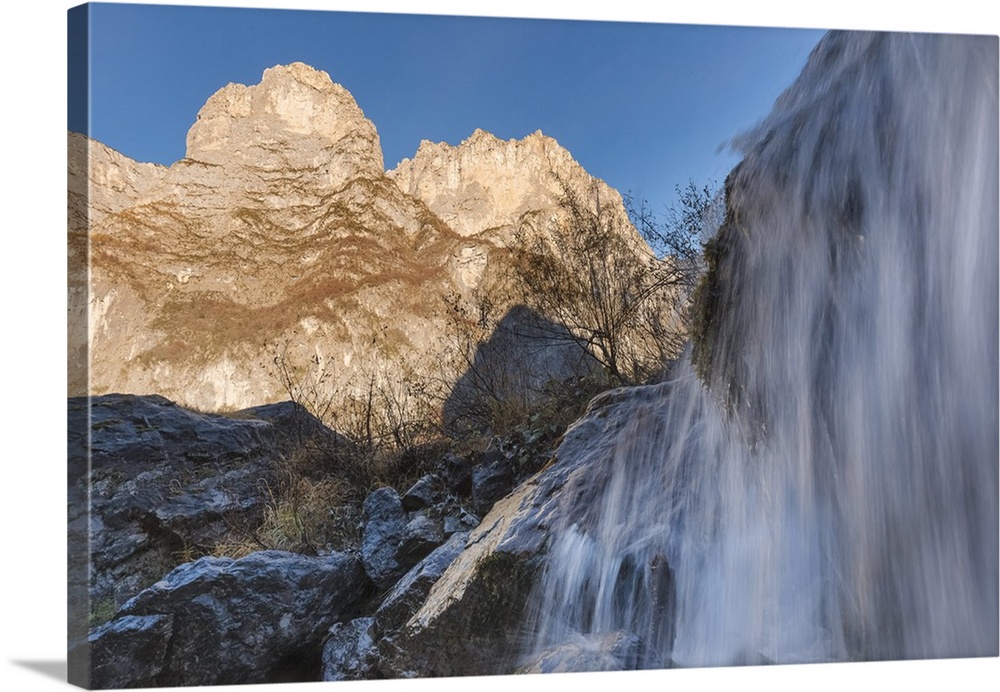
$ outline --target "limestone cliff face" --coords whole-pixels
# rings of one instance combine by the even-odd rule
[[[556,140],[537,131],[521,140],[502,140],[478,128],[470,137],[457,146],[423,141],[413,159],[405,159],[388,174],[405,192],[419,199],[463,237],[478,236],[490,232],[494,235],[518,226],[529,216],[555,213],[567,191],[588,206],[603,204],[618,207],[624,217],[621,196],[604,182],[589,175]]]
[[[385,172],[376,128],[365,116],[348,91],[331,80],[328,74],[299,63],[267,69],[258,85],[229,84],[211,96],[199,112],[196,121],[188,133],[184,176],[198,177],[217,190],[221,188],[244,192],[247,198],[265,206],[286,207],[296,203],[316,203],[318,195],[336,191],[349,181],[360,177],[379,178]]]
[[[275,364],[275,354],[295,365],[294,377],[347,391],[368,381],[408,373],[440,378],[448,321],[447,294],[466,298],[494,272],[504,253],[497,252],[518,226],[557,209],[563,179],[577,191],[622,204],[616,192],[588,175],[556,141],[537,133],[519,141],[503,142],[480,130],[458,147],[424,144],[414,158],[386,175],[377,131],[348,92],[322,71],[297,63],[266,70],[259,85],[228,84],[209,98],[188,133],[186,157],[168,168],[137,163],[97,142],[70,134],[70,244],[79,256],[89,238],[91,269],[89,280],[90,393],[154,393],[203,410],[234,409],[289,398]],[[71,394],[87,394],[87,382],[71,378]]]
[[[87,212],[87,201],[91,223],[99,221],[108,215],[129,207],[161,182],[167,173],[167,168],[154,164],[136,162],[101,143],[76,133],[70,133],[68,142],[69,188],[71,207],[79,216],[74,222],[78,225],[85,224],[85,220],[79,217]]]

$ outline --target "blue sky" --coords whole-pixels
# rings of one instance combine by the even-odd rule
[[[422,139],[457,144],[479,127],[504,139],[520,138],[538,129],[560,141],[590,173],[659,207],[673,199],[675,185],[723,180],[739,156],[724,148],[727,140],[765,115],[776,97],[793,80],[823,32],[818,30],[562,20],[495,18],[200,7],[98,4],[91,6],[91,136],[137,160],[169,164],[183,157],[186,132],[206,98],[230,81],[255,85],[266,67],[299,60],[324,70],[350,91],[379,131],[387,168],[413,155]],[[81,131],[86,125],[77,119],[69,127]]]

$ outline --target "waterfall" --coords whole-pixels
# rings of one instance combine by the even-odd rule
[[[636,643],[609,657],[589,659],[588,667],[654,667],[983,656],[998,654],[998,49],[997,37],[835,32],[822,39],[798,80],[779,98],[771,115],[737,142],[745,157],[727,181],[727,220],[710,246],[714,264],[702,287],[698,307],[705,333],[650,409],[621,432],[600,501],[555,530],[537,600],[533,655],[567,645],[598,649],[622,634]]]

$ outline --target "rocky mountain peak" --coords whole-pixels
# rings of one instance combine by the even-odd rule
[[[253,86],[231,83],[214,93],[201,109],[187,136],[187,157],[188,162],[220,166],[227,169],[246,168],[266,173],[277,170],[313,173],[321,187],[336,188],[352,178],[381,176],[384,171],[383,157],[376,128],[344,87],[333,82],[327,73],[300,62],[265,69],[260,83]]]
[[[579,200],[599,199],[601,203],[621,206],[621,196],[601,180],[589,175],[555,139],[537,131],[520,139],[501,140],[485,130],[477,129],[457,146],[423,141],[412,159],[405,159],[388,174],[403,191],[419,199],[462,236],[473,236],[518,226],[526,214],[546,213],[557,209],[568,189]]]
[[[229,84],[208,98],[187,136],[187,156],[168,168],[138,163],[82,136],[70,137],[71,222],[79,258],[89,250],[91,272],[77,278],[80,295],[90,295],[88,310],[79,305],[79,323],[90,326],[91,380],[72,383],[78,393],[155,392],[204,410],[235,409],[287,398],[287,384],[274,369],[277,352],[303,374],[318,368],[342,397],[371,382],[372,372],[438,373],[454,318],[443,299],[457,294],[464,301],[496,284],[510,263],[505,252],[527,227],[547,234],[570,230],[562,204],[568,188],[579,201],[621,216],[623,232],[631,231],[618,193],[586,172],[556,140],[539,132],[505,141],[481,129],[456,146],[424,141],[414,156],[386,174],[377,131],[348,91],[324,72],[300,63],[268,68],[257,85]],[[497,294],[498,319],[513,298]],[[86,362],[87,348],[79,348],[80,362]]]

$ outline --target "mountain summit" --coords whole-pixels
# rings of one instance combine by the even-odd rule
[[[503,141],[486,131],[479,129],[457,146],[422,141],[413,159],[405,159],[388,174],[405,192],[421,200],[436,214],[462,236],[475,236],[490,230],[516,227],[527,214],[552,210],[560,205],[568,189],[580,200],[601,199],[606,204],[621,206],[620,196],[602,181],[590,176],[556,140],[537,131],[520,140]]]
[[[349,180],[361,176],[379,176],[384,172],[383,159],[376,128],[364,115],[352,96],[344,87],[333,82],[327,73],[300,63],[266,69],[259,85],[229,84],[212,95],[201,109],[188,133],[186,159],[199,163],[220,166],[228,172],[248,169],[263,177],[283,172],[309,173],[315,190],[335,190]]]
[[[560,217],[563,192],[618,215],[625,233],[634,234],[618,193],[583,170],[555,140],[538,133],[505,142],[479,129],[458,146],[423,142],[414,156],[386,174],[377,131],[347,90],[321,71],[297,62],[267,69],[258,85],[229,84],[208,98],[187,135],[187,156],[169,167],[137,163],[97,142],[70,132],[70,250],[80,252],[89,239],[90,393],[154,393],[206,410],[235,409],[288,398],[288,388],[314,379],[346,393],[377,380],[417,375],[424,379],[441,366],[455,312],[471,310],[473,294],[497,283],[516,236],[532,229],[549,229]],[[80,377],[70,383],[71,395],[88,393],[88,383]],[[512,296],[496,295],[492,301],[502,310],[513,306]],[[434,374],[444,384],[458,374]]]

